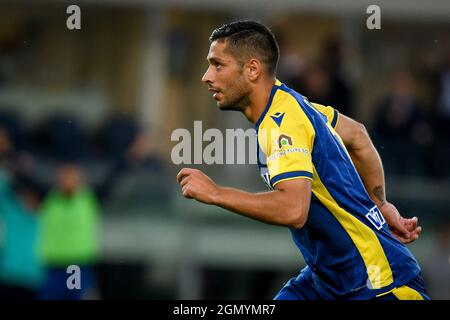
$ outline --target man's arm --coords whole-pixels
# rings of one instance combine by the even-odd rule
[[[369,195],[379,208],[389,225],[393,233],[401,242],[406,243],[412,242],[418,238],[421,231],[421,227],[417,225],[417,217],[406,219],[401,216],[395,206],[386,200],[384,173],[381,159],[369,136],[369,135],[363,124],[357,122],[350,118],[341,114],[337,125],[336,130],[342,139],[363,182]]]
[[[207,176],[203,172],[194,169],[186,168],[181,170],[177,176],[177,181],[182,188],[183,195],[188,198],[192,198],[204,203],[216,205],[244,216],[271,224],[300,228],[304,225],[307,219],[311,195],[311,181],[307,179],[298,179],[279,182],[273,191],[258,193],[251,193],[231,188],[222,187],[217,185]]]

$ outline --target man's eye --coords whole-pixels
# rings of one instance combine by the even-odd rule
[[[219,63],[215,63],[215,67],[217,68],[221,68],[223,66]]]

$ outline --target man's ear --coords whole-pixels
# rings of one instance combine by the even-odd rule
[[[261,63],[258,59],[253,58],[248,61],[246,66],[247,72],[248,77],[250,81],[254,81],[258,79],[258,78],[261,74],[263,70],[262,69],[263,67]]]

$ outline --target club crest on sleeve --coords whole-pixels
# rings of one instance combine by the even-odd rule
[[[366,218],[374,225],[377,230],[380,230],[386,222],[383,216],[377,207],[375,206],[366,214]]]
[[[286,146],[292,146],[293,144],[293,140],[291,136],[284,134],[280,134],[280,135],[277,140],[279,149],[281,149]]]

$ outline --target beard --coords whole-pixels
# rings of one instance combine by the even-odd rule
[[[229,97],[222,102],[218,102],[217,104],[220,109],[224,111],[242,111],[249,106],[250,102],[249,94],[250,94],[249,89],[242,85],[235,85],[231,91]]]

